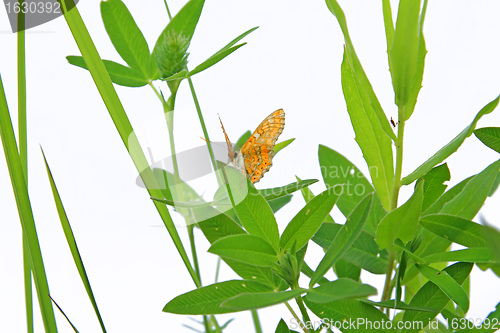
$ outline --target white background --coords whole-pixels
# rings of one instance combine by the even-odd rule
[[[68,64],[64,56],[80,54],[63,17],[45,24],[27,31],[27,69],[29,164],[29,190],[52,296],[59,303],[81,332],[99,332],[99,326],[73,263],[57,215],[39,146],[44,149],[69,218],[108,332],[187,332],[184,323],[202,329],[189,317],[163,313],[162,308],[171,298],[195,288],[145,190],[135,185],[137,174],[88,72]],[[340,66],[344,42],[338,24],[323,1],[247,1],[219,0],[206,3],[190,48],[190,69],[198,64],[242,32],[257,25],[259,29],[244,39],[248,44],[214,67],[193,78],[211,139],[215,141],[223,140],[217,113],[221,116],[230,137],[234,140],[246,130],[253,130],[263,118],[276,109],[283,108],[286,113],[286,127],[280,139],[296,138],[295,142],[275,158],[273,168],[257,186],[263,188],[292,183],[296,177],[321,179],[317,155],[318,143],[343,153],[366,174],[367,168],[354,138],[340,86]],[[428,48],[423,86],[415,112],[406,125],[403,175],[408,174],[468,125],[479,110],[500,93],[499,2],[493,0],[459,1],[442,0],[429,2],[424,31]],[[0,332],[25,332],[21,230],[4,155],[0,156]],[[380,1],[341,1],[357,53],[388,117],[398,118],[388,66]],[[6,13],[0,8],[0,70],[13,120],[17,125],[16,35],[11,33]],[[200,146],[202,133],[187,83],[183,81],[178,94],[175,116],[175,138],[178,151]],[[483,145],[473,136],[447,161],[452,174],[450,186],[483,169],[498,158],[498,154]],[[133,126],[138,128],[162,118],[162,108],[151,89],[115,86]],[[130,1],[125,2],[152,48],[168,20],[162,0]],[[474,269],[472,277],[470,318],[484,318],[498,302],[500,282],[493,274]],[[100,17],[99,0],[79,2],[78,8],[102,58],[123,63],[108,38]],[[213,283],[216,257],[205,252],[208,246],[201,233],[197,235],[204,284]],[[283,305],[259,311],[265,332],[273,332],[281,316],[288,321],[292,317]],[[219,323],[236,317],[225,332],[253,332],[250,313],[221,315]],[[500,197],[498,193],[487,201],[480,214],[499,228]],[[280,231],[304,203],[299,195],[277,215]],[[480,120],[478,127],[500,126],[500,109]],[[55,310],[60,332],[73,332],[62,316]],[[382,277],[365,276],[364,281],[382,287]],[[172,13],[177,13],[185,1],[169,1]],[[232,279],[235,275],[223,267],[221,279]],[[36,319],[37,332],[44,330],[38,313]],[[166,127],[159,121],[163,132],[154,134],[166,139]],[[405,200],[412,191],[409,187],[402,192],[401,200]],[[311,187],[316,194],[323,190],[321,183]],[[180,225],[179,232],[187,244],[186,230]],[[153,151],[156,157],[163,158],[164,151]],[[321,254],[316,247],[311,246],[311,254]]]

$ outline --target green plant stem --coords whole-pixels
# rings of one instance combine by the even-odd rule
[[[403,158],[403,144],[405,121],[403,116],[404,114],[404,107],[399,107],[398,112],[398,129],[397,140],[395,141],[396,151],[396,160],[395,171],[390,208],[392,210],[396,209],[398,205],[398,199],[399,193],[401,186],[401,181]],[[391,285],[391,279],[394,267],[395,255],[394,251],[390,251],[389,255],[385,281],[382,297],[382,301],[389,300],[392,290]]]
[[[259,317],[257,311],[258,310],[251,310],[252,317],[253,323],[254,321],[255,332],[257,333],[261,333],[263,332],[262,329]]]
[[[301,296],[299,296],[295,298],[295,299],[300,310],[302,315],[303,320],[307,323],[310,324],[311,322],[310,318],[307,312],[307,310],[304,304],[303,300]],[[307,325],[304,326],[305,330],[303,331],[307,332],[306,329],[306,327]]]
[[[197,112],[198,116],[203,132],[206,142],[210,157],[212,165],[214,170],[216,170],[216,163],[215,158],[211,144],[209,136],[204,120],[200,105],[199,104],[192,80],[189,76],[188,81],[193,98]],[[219,185],[223,184],[222,180],[217,177]]]
[[[284,302],[284,303],[294,318],[296,319],[297,323],[299,323],[300,327],[304,330],[305,333],[310,333],[306,326],[298,316],[293,309],[289,304],[288,302]]]

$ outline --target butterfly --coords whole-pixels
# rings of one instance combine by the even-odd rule
[[[247,141],[243,145],[240,151],[235,150],[232,145],[221,121],[220,121],[228,148],[229,162],[238,169],[245,173],[252,183],[257,183],[272,166],[272,159],[274,155],[274,147],[279,136],[283,131],[285,123],[285,114],[283,110],[279,109],[271,114],[263,120]]]

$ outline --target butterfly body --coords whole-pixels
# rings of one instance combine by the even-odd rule
[[[222,127],[228,147],[229,163],[246,174],[253,184],[258,182],[269,169],[272,165],[272,159],[274,155],[274,147],[279,136],[283,131],[285,123],[285,114],[283,110],[279,109],[265,118],[242,147],[240,151],[234,149],[229,139],[221,122]]]

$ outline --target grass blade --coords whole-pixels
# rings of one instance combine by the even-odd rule
[[[77,6],[68,11],[63,0],[61,6],[64,16],[88,68],[91,75],[124,144],[141,176],[150,196],[158,198],[162,197],[161,191],[157,189],[155,178],[149,166],[146,158],[123,107],[113,86],[110,78],[80,15]],[[167,207],[160,203],[154,202],[155,206],[159,213],[191,277],[198,287],[200,282],[195,271],[191,265],[189,259],[170,215]]]
[[[37,291],[38,299],[45,330],[48,332],[57,332],[57,329],[52,304],[49,296],[49,289],[34,220],[32,209],[27,189],[22,165],[19,154],[5,95],[2,81],[0,76],[0,135],[16,201],[24,236],[26,239],[31,259],[31,265],[34,279]]]
[[[55,203],[64,233],[74,261],[79,273],[93,307],[100,324],[102,331],[106,332],[105,326],[101,316],[93,293],[91,287],[84,265],[77,246],[75,238],[58,191],[50,169],[42,148],[42,152],[54,199]]]

